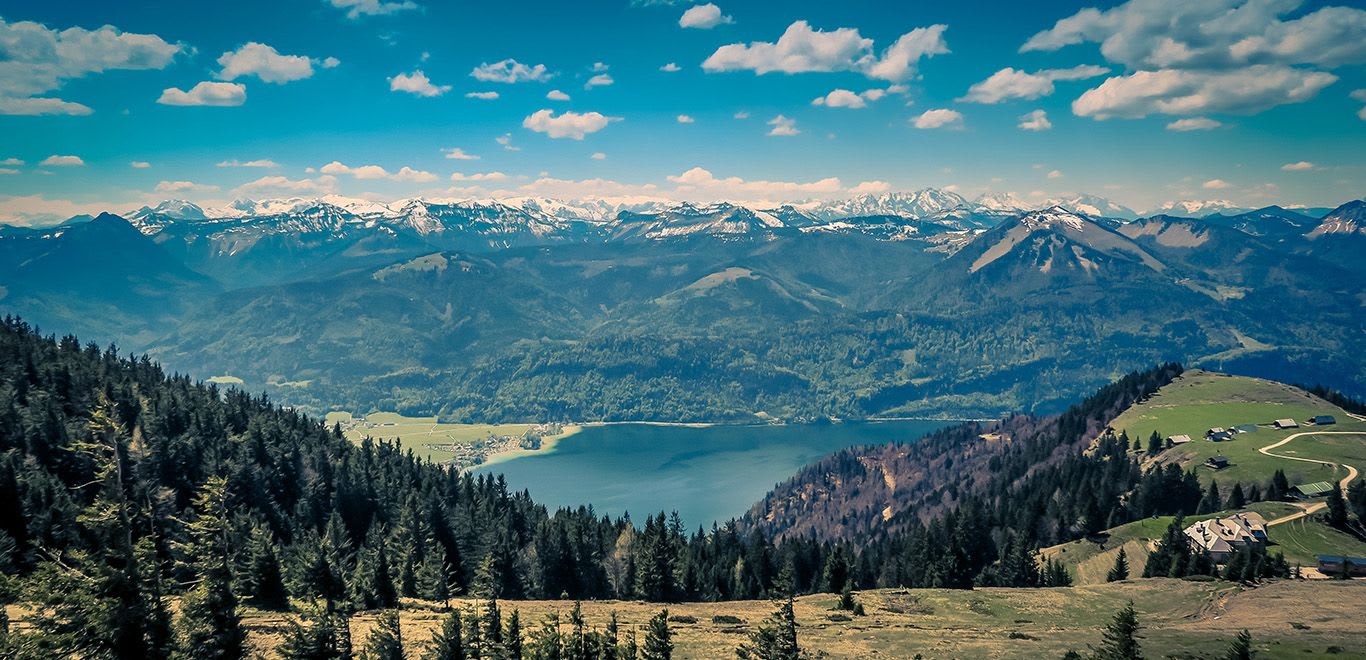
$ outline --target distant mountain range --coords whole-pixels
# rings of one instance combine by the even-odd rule
[[[1195,218],[1171,214],[1124,220],[1107,201],[1079,196],[1041,210],[1009,210],[1007,197],[968,201],[944,190],[866,196],[834,203],[759,209],[730,204],[569,204],[543,199],[375,202],[339,198],[242,201],[216,211],[173,200],[121,216],[105,214],[46,229],[0,228],[0,311],[156,356],[174,370],[234,377],[287,403],[313,409],[393,410],[485,421],[567,419],[752,420],[756,414],[785,419],[935,414],[980,415],[1012,410],[1049,410],[1124,372],[1166,359],[1306,383],[1321,382],[1361,395],[1366,376],[1366,297],[1366,203],[1354,200],[1322,215],[1278,207]]]

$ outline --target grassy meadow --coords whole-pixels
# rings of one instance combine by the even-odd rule
[[[795,603],[800,644],[819,658],[909,658],[919,654],[926,658],[1057,658],[1070,648],[1084,652],[1099,641],[1100,629],[1124,603],[1132,600],[1142,622],[1143,649],[1148,657],[1217,657],[1239,630],[1251,630],[1259,659],[1286,658],[1331,653],[1340,658],[1366,658],[1366,620],[1359,615],[1360,603],[1366,602],[1366,581],[1343,583],[1273,581],[1252,589],[1228,583],[1155,579],[1059,589],[875,590],[855,594],[868,614],[844,619],[834,610],[836,595],[803,596]],[[718,603],[682,603],[667,606],[671,616],[684,618],[672,624],[676,658],[734,658],[734,650],[774,607],[768,600]],[[588,626],[602,628],[612,612],[618,613],[623,629],[640,627],[663,606],[637,602],[596,601],[582,603]],[[433,604],[406,600],[401,618],[410,657],[419,657],[414,648],[428,641],[444,615]],[[287,624],[283,614],[251,612],[244,621],[255,649],[270,655]],[[518,609],[526,631],[534,630],[553,611],[565,619],[573,603],[563,601],[503,601],[504,615]],[[376,613],[361,613],[351,622],[358,647],[375,621]],[[712,619],[718,616],[739,618],[740,624]]]
[[[329,425],[340,423],[347,438],[357,443],[367,436],[377,440],[398,441],[401,447],[412,450],[418,457],[441,463],[455,458],[452,452],[436,448],[445,445],[468,445],[482,441],[491,436],[518,436],[535,427],[535,424],[455,424],[439,422],[436,417],[409,417],[390,412],[376,412],[357,418],[349,412],[330,412],[324,418]],[[547,445],[578,432],[578,426],[566,426],[562,434],[546,438]]]
[[[1149,399],[1130,408],[1112,422],[1111,427],[1145,443],[1153,430],[1163,437],[1181,434],[1192,436],[1193,442],[1165,451],[1154,460],[1159,463],[1177,462],[1184,467],[1198,466],[1211,456],[1222,455],[1229,459],[1229,467],[1219,471],[1200,469],[1202,480],[1214,479],[1222,485],[1264,483],[1276,469],[1283,469],[1292,484],[1340,479],[1348,474],[1345,469],[1263,455],[1258,450],[1294,434],[1313,431],[1358,432],[1362,435],[1304,436],[1274,451],[1281,454],[1354,465],[1359,469],[1366,467],[1366,424],[1345,414],[1340,408],[1291,386],[1266,380],[1191,370]],[[1262,425],[1255,433],[1238,434],[1230,441],[1215,443],[1204,439],[1205,431],[1212,427],[1229,427],[1245,424],[1269,425],[1276,419],[1291,418],[1301,422],[1321,413],[1335,416],[1338,423],[1331,426],[1279,430]]]

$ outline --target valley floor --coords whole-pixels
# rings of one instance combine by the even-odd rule
[[[836,658],[994,658],[1058,658],[1070,648],[1083,652],[1100,641],[1100,628],[1130,599],[1141,617],[1143,647],[1146,657],[1220,657],[1231,639],[1244,628],[1251,632],[1258,658],[1303,657],[1308,654],[1331,654],[1338,658],[1366,658],[1366,621],[1360,614],[1366,599],[1366,581],[1338,582],[1273,581],[1251,589],[1225,582],[1196,582],[1168,579],[1152,579],[1063,589],[877,590],[856,594],[868,615],[841,621],[833,594],[800,597],[795,605],[802,648]],[[673,622],[677,658],[734,658],[734,649],[774,608],[767,600],[720,603],[685,603],[668,606],[671,617],[695,617],[696,623]],[[614,610],[625,626],[641,627],[662,606],[637,602],[585,602],[582,609],[590,627],[602,627]],[[444,615],[426,603],[406,602],[402,614],[403,636],[412,649],[428,640]],[[278,643],[288,617],[270,613],[252,613],[245,619],[253,645],[268,654]],[[525,630],[535,630],[546,615],[557,611],[565,620],[573,603],[562,601],[504,601],[503,614],[519,609]],[[353,639],[362,641],[377,615],[363,612],[353,620]],[[738,617],[743,624],[714,622],[714,616]]]

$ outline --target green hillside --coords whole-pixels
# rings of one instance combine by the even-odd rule
[[[1135,405],[1112,422],[1111,427],[1145,443],[1154,430],[1161,436],[1188,435],[1195,441],[1163,451],[1150,462],[1157,464],[1177,463],[1184,467],[1198,466],[1214,455],[1227,456],[1230,466],[1217,472],[1200,468],[1201,481],[1216,480],[1221,485],[1265,483],[1277,469],[1284,470],[1291,484],[1344,479],[1348,472],[1341,464],[1366,467],[1366,422],[1353,418],[1339,407],[1292,386],[1267,380],[1191,370],[1147,400]],[[1290,418],[1302,422],[1316,415],[1333,415],[1338,423],[1332,426],[1277,430],[1270,425],[1277,419]],[[1216,443],[1205,440],[1205,431],[1213,427],[1228,427],[1256,423],[1258,431],[1238,434],[1230,441]],[[1305,435],[1275,450],[1276,455],[1339,463],[1338,467],[1262,454],[1258,451],[1295,434],[1327,432],[1335,435]]]

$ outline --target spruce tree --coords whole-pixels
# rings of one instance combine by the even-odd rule
[[[523,660],[524,650],[519,611],[514,609],[508,617],[502,640],[504,652],[503,656],[504,660]]]
[[[1106,579],[1107,582],[1114,582],[1127,580],[1129,576],[1130,571],[1125,548],[1121,546],[1118,553],[1114,564],[1108,573]]]
[[[1104,629],[1100,646],[1093,655],[1094,660],[1143,660],[1138,634],[1141,627],[1131,601],[1116,614],[1111,622]]]
[[[643,646],[640,651],[640,657],[644,660],[671,660],[673,650],[672,635],[668,622],[668,612],[666,608],[651,618],[646,628],[646,634]]]
[[[1150,455],[1155,455],[1159,453],[1163,450],[1163,442],[1161,437],[1155,429],[1150,436],[1148,442],[1147,453]]]
[[[737,648],[736,655],[743,660],[798,660],[801,655],[797,637],[793,599],[789,597],[779,605],[779,608],[764,621],[755,632],[751,633],[749,641]]]
[[[1246,506],[1247,500],[1242,487],[1241,483],[1235,483],[1226,503],[1226,508],[1235,510],[1240,509]]]
[[[443,620],[441,626],[434,634],[423,656],[423,660],[466,660],[465,650],[462,635],[462,623],[459,609],[452,609]]]
[[[532,656],[540,660],[563,660],[563,642],[560,629],[559,613],[549,613],[543,620],[540,629],[531,636],[529,647]]]
[[[289,606],[289,596],[284,583],[282,567],[278,557],[275,541],[268,527],[259,524],[252,527],[247,551],[249,556],[243,581],[243,590],[246,594],[246,602],[252,606],[263,610],[282,611],[287,610]]]
[[[1254,654],[1251,648],[1251,643],[1252,639],[1249,631],[1245,629],[1239,633],[1233,642],[1231,642],[1223,657],[1226,660],[1251,660]]]
[[[1342,491],[1341,486],[1338,482],[1334,481],[1326,500],[1326,513],[1325,520],[1327,524],[1335,528],[1342,529],[1346,528],[1348,520],[1348,513],[1347,504]]]
[[[349,657],[349,644],[345,641],[349,636],[349,632],[344,636],[339,629],[348,625],[345,618],[335,613],[323,610],[313,612],[300,619],[290,619],[279,652],[283,660],[334,660]]]
[[[580,601],[575,601],[570,613],[570,633],[564,644],[564,660],[590,660],[586,630],[586,623],[582,615]]]
[[[404,660],[404,651],[399,612],[395,609],[388,609],[381,613],[369,635],[362,656],[363,660]]]

